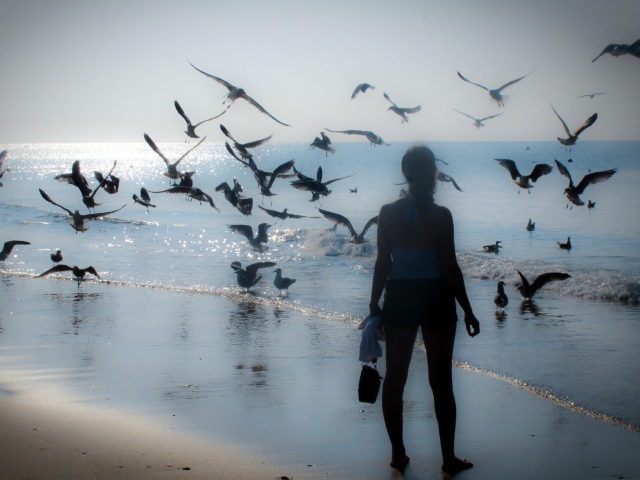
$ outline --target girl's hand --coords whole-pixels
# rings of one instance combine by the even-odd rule
[[[480,333],[480,326],[479,322],[473,314],[474,313],[470,313],[465,315],[464,319],[465,323],[465,326],[469,336],[473,337]]]

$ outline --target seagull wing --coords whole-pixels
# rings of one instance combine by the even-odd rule
[[[33,278],[40,278],[45,276],[51,273],[67,271],[69,271],[73,270],[73,268],[69,266],[62,264],[58,264],[50,269],[35,277]]]
[[[259,110],[267,115],[277,122],[283,125],[284,126],[291,126],[278,120],[252,98],[245,93],[242,97]]]
[[[85,273],[89,273],[92,274],[98,278],[100,278],[99,274],[93,266],[90,266],[84,269]]]
[[[291,185],[295,188],[299,190],[310,191],[317,193],[323,192],[325,188],[322,183],[312,179],[302,179],[304,180],[299,180],[291,182]]]
[[[549,273],[545,273],[538,276],[536,278],[531,285],[532,292],[534,293],[543,286],[548,283],[553,281],[564,280],[572,276],[566,273],[554,272]]]
[[[188,194],[191,192],[192,188],[193,187],[181,186],[178,185],[168,189],[160,191],[151,191],[151,193],[157,194],[161,193],[182,194]]]
[[[509,171],[511,177],[514,181],[521,176],[516,165],[514,161],[509,159],[495,159],[497,162]]]
[[[370,227],[375,224],[376,226],[378,223],[378,216],[374,216],[376,217],[371,218],[366,224],[362,232],[361,233],[362,236],[364,236]]]
[[[83,196],[89,196],[92,192],[84,175],[82,174],[79,159],[73,163],[72,168],[72,172],[71,177],[73,181],[73,185],[77,186],[80,190]]]
[[[281,212],[279,212],[275,210],[267,209],[261,206],[258,206],[269,215],[273,217],[280,218]]]
[[[533,69],[532,71],[528,73],[528,74],[516,79],[506,83],[496,90],[498,92],[499,92],[505,88],[520,81],[532,73],[533,73]]]
[[[191,148],[185,153],[175,162],[173,164],[174,167],[177,167],[178,164],[192,151],[205,141],[206,137],[206,136],[200,140],[196,145]]]
[[[324,182],[324,184],[325,186],[330,184],[336,181],[343,179],[348,178],[356,174],[352,174],[347,176],[341,177]]]
[[[357,130],[356,130],[334,131],[325,127],[325,131],[326,130],[333,133],[341,133],[351,135],[361,135],[366,136],[366,135],[365,131]]]
[[[552,165],[544,164],[536,164],[529,177],[533,182],[537,181],[537,179],[544,175],[548,174],[552,171],[553,167]]]
[[[177,111],[183,118],[186,122],[187,124],[191,124],[191,122],[189,118],[186,115],[184,111],[180,105],[179,104],[177,100],[174,100],[174,105]]]
[[[503,114],[505,112],[498,114],[487,117],[486,117],[478,120],[481,122],[482,122],[489,119],[494,118]]]
[[[39,189],[39,191],[42,197],[48,202],[61,208],[71,215],[75,214],[73,212],[67,208],[53,201],[49,195],[41,189]]]
[[[82,216],[83,220],[91,220],[103,217],[104,216],[114,213],[120,210],[126,206],[126,204],[116,210],[107,212],[92,213],[83,215]]]
[[[461,192],[463,192],[463,191],[458,185],[453,178],[449,175],[439,172],[439,179],[439,180],[447,182],[451,182],[456,189]],[[440,177],[444,177],[442,178],[440,178]]]
[[[490,90],[486,87],[482,85],[472,82],[466,78],[458,71],[457,73],[460,78],[464,81],[480,87],[488,91]]]
[[[327,135],[322,131],[321,132],[322,139],[327,145],[331,145],[331,141]]]
[[[227,225],[232,231],[232,232],[240,234],[246,237],[247,239],[252,240],[254,237],[253,230],[251,226],[249,225],[244,225],[234,224],[232,225]]]
[[[238,157],[232,149],[229,143],[225,141],[225,145],[227,150],[234,158],[240,162],[246,167],[251,168],[251,164],[250,163],[245,161]]]
[[[112,168],[105,178],[99,179],[96,173],[101,173],[99,172],[94,172],[95,177],[99,182],[98,186],[96,187],[90,195],[89,198],[93,198],[101,187],[103,187],[107,180],[112,174],[117,164],[117,160],[116,159]]]
[[[150,197],[148,192],[146,188],[142,187],[140,191],[142,199],[148,202],[150,201]]]
[[[570,173],[566,167],[560,162],[556,159],[555,160],[555,161],[558,167],[558,171],[564,176],[568,178],[570,186],[574,186],[573,185],[572,179]]]
[[[578,195],[582,194],[588,185],[599,183],[603,182],[608,179],[616,173],[617,169],[613,169],[609,170],[590,173],[584,176],[582,180],[577,184],[576,189]]]
[[[229,91],[236,89],[236,87],[228,82],[220,78],[207,73],[199,69],[189,62],[192,67],[201,73],[225,86]]]
[[[13,241],[9,241],[5,242],[2,251],[0,251],[0,257],[7,258],[7,257],[11,252],[15,245],[30,245],[31,243],[26,241],[14,240]]]
[[[223,115],[227,112],[228,109],[225,109],[224,111],[216,116],[202,121],[194,125],[193,126],[194,129],[198,127],[198,126],[211,120],[216,119]]]
[[[477,120],[477,119],[463,112],[459,111],[458,110],[454,108],[455,111],[466,116],[471,119],[475,121]],[[480,120],[481,121],[485,119]],[[492,117],[487,117],[490,118]]]
[[[246,271],[249,277],[251,278],[255,278],[259,269],[271,267],[276,265],[276,263],[274,262],[259,262],[250,265],[246,267]]]
[[[228,192],[226,191],[231,191],[231,189],[228,183],[227,182],[223,182],[215,188],[215,191],[219,192],[221,191]]]
[[[351,96],[351,99],[355,99],[359,92],[363,91],[363,85],[365,84],[359,84],[354,90]]]
[[[154,152],[155,152],[163,159],[167,166],[170,165],[170,162],[158,148],[151,138],[145,133],[144,134],[144,139]]]
[[[527,279],[524,276],[519,270],[516,270],[520,277],[522,282],[522,284],[525,288],[528,287],[529,287],[529,283]]]
[[[345,227],[348,229],[352,236],[356,236],[357,234],[350,221],[344,216],[336,213],[321,209],[317,210],[326,218],[332,222]]]
[[[411,114],[419,112],[422,108],[420,104],[419,106],[410,108],[400,108],[400,111],[406,113]]]
[[[571,137],[571,133],[567,125],[557,112],[551,104],[551,107],[554,112],[558,118],[561,122],[567,135]]]
[[[240,145],[245,148],[255,148],[262,145],[266,143],[271,139],[273,135],[271,135],[267,137],[262,139],[246,143]]]
[[[577,137],[583,131],[589,127],[594,124],[597,119],[597,113],[595,113],[587,119],[583,125],[582,125],[573,132],[573,135]]]
[[[397,104],[391,100],[392,99],[388,96],[389,95],[385,93],[383,94],[385,99],[387,100],[393,105],[397,107]]]
[[[605,47],[597,57],[592,60],[592,64],[594,62],[603,55],[609,53],[615,49],[618,45],[616,44],[609,44],[609,45]]]
[[[0,170],[2,170],[3,163],[7,155],[7,150],[2,150],[4,151],[0,152]]]

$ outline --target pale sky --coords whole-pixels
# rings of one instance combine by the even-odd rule
[[[572,131],[596,111],[599,120],[582,134],[580,140],[640,140],[640,59],[628,55],[615,58],[608,55],[591,62],[608,43],[632,43],[640,38],[640,0],[488,1],[473,0],[317,1],[282,0],[188,1],[57,1],[2,0],[0,6],[1,112],[0,144],[47,142],[142,142],[145,131],[157,142],[182,142],[186,125],[172,105],[177,99],[194,124],[221,112],[226,88],[193,69],[188,62],[245,90],[270,113],[292,127],[283,127],[240,99],[222,117],[197,127],[212,142],[225,140],[218,126],[221,122],[242,142],[274,134],[273,141],[312,141],[323,128],[371,130],[387,141],[552,140],[565,134],[549,104],[553,104]],[[533,74],[503,91],[510,97],[503,109],[489,101],[487,92],[456,77],[458,70],[470,80],[494,89],[533,70]],[[401,107],[423,106],[404,126],[383,97],[384,91]],[[506,112],[478,130],[454,108],[478,118]],[[378,87],[351,100],[352,90],[363,81]],[[360,137],[329,134],[333,141],[364,140]],[[598,92],[606,93],[591,99],[578,96]]]

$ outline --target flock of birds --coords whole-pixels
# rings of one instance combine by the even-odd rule
[[[277,179],[294,179],[290,183],[293,188],[311,193],[310,202],[316,202],[330,194],[329,185],[353,175],[324,180],[322,167],[318,168],[315,177],[307,176],[296,169],[294,159],[284,162],[272,171],[259,169],[251,151],[271,140],[272,136],[253,141],[240,143],[222,123],[219,128],[228,139],[225,143],[228,153],[242,166],[252,171],[263,200],[278,195],[272,190]],[[98,185],[92,189],[82,172],[79,159],[73,163],[71,172],[57,175],[54,179],[77,187],[88,213],[66,207],[58,203],[43,190],[38,190],[44,200],[60,208],[70,216],[70,225],[77,233],[89,230],[85,222],[119,212],[126,204],[115,210],[96,212],[98,191],[102,190],[111,195],[120,192],[120,180],[114,173],[117,161],[108,173],[93,172]],[[180,171],[180,164],[188,155],[205,141],[206,136],[173,161],[166,157],[147,133],[142,136],[151,149],[164,161],[166,168],[164,174],[173,182],[168,189],[153,192],[141,187],[139,196],[133,193],[133,200],[147,209],[156,207],[151,201],[150,193],[159,194],[167,193],[185,195],[187,199],[205,202],[218,211],[212,196],[194,185],[194,171]],[[186,123],[185,135],[193,139],[199,139],[196,130],[199,126],[224,115],[236,100],[242,99],[283,126],[290,125],[279,120],[240,88],[191,64],[194,69],[228,89],[223,105],[227,107],[219,114],[193,124],[176,99],[173,106]],[[572,207],[585,205],[580,196],[588,186],[605,181],[616,173],[616,169],[587,173],[576,186],[567,168],[556,159],[559,172],[570,180],[564,193]],[[506,169],[517,186],[529,192],[535,182],[552,171],[554,165],[536,164],[529,175],[522,175],[512,159],[495,159]],[[243,195],[243,188],[234,177],[232,187],[225,181],[214,190],[224,194],[225,199],[244,216],[251,216],[254,200]],[[243,268],[238,260],[230,263],[240,287],[250,289],[262,279],[259,270],[276,266],[275,262],[257,262]],[[348,218],[340,214],[319,208],[318,212],[334,224],[346,227],[350,234],[350,242],[360,246],[369,241],[364,236],[371,226],[377,224],[377,216],[370,219],[359,233]],[[269,223],[259,223],[256,235],[251,225],[231,224],[227,227],[233,232],[244,236],[255,251],[264,253],[267,249]],[[549,282],[568,279],[570,274],[555,272],[540,274],[530,284],[522,273],[518,271],[522,284],[516,288],[525,299],[531,299],[539,289]],[[61,264],[63,258],[61,249],[50,255],[55,266],[36,276],[40,278],[50,274],[71,271],[79,284],[87,274],[101,278],[93,266],[83,268]],[[568,138],[558,138],[559,142],[570,149],[577,141],[580,134],[596,122],[597,114],[592,115],[578,128],[572,132],[552,105],[550,106],[562,125]],[[491,98],[499,107],[503,107],[507,97],[501,92],[532,74],[533,70],[527,74],[510,81],[494,90],[473,82],[458,72],[459,79],[486,90]],[[640,58],[640,39],[631,45],[613,44],[607,46],[592,62],[606,54],[616,57],[627,54]],[[421,112],[421,107],[400,107],[384,92],[383,97],[392,105],[388,109],[399,116],[402,124],[409,121],[409,116]],[[333,130],[325,128],[327,132],[364,136],[373,146],[388,145],[374,132],[362,130]],[[325,155],[337,151],[323,130],[309,146],[325,151]],[[288,218],[317,218],[290,213],[286,208],[280,211],[258,206],[266,214],[283,222]],[[279,291],[287,290],[296,280],[282,276],[282,268],[276,268],[274,284]],[[26,240],[6,241],[0,255],[0,261],[4,262],[17,245],[30,245]],[[505,283],[500,280],[494,300],[497,308],[504,309],[509,302],[504,290]],[[476,128],[484,126],[484,122],[503,113],[477,118],[461,111],[455,110],[473,120]],[[362,83],[352,92],[351,99],[377,88],[367,83]],[[8,152],[3,150],[0,154],[0,179],[11,169],[3,167]],[[463,191],[450,176],[439,171],[438,180],[452,183],[457,190]],[[485,252],[499,253],[501,241],[483,247]],[[572,249],[569,237],[566,243],[557,242],[560,248]],[[535,229],[535,223],[530,218],[526,228],[529,232]],[[582,95],[591,98],[604,92]],[[588,207],[593,208],[596,204],[589,200]],[[357,188],[350,191],[357,194]]]

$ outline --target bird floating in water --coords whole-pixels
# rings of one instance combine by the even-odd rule
[[[351,99],[355,99],[356,97],[360,92],[365,93],[369,89],[375,89],[376,87],[371,85],[367,83],[360,83],[354,90],[351,96]]]
[[[556,272],[545,273],[536,277],[534,281],[530,284],[521,272],[517,270],[523,284],[516,288],[524,298],[531,299],[540,288],[546,284],[553,281],[561,281],[571,277],[571,274]]]
[[[359,245],[369,242],[364,236],[368,230],[373,225],[377,225],[378,221],[378,216],[371,218],[365,225],[362,231],[359,233],[355,230],[350,221],[344,216],[336,213],[321,209],[317,210],[333,223],[346,227],[349,231],[351,235],[349,242]]]
[[[357,187],[353,189],[349,189],[350,193],[356,193],[357,195],[358,191],[358,188]]]
[[[88,273],[94,275],[99,279],[101,278],[96,270],[92,265],[86,268],[82,268],[75,266],[72,267],[67,265],[62,264],[58,264],[50,269],[35,277],[36,278],[41,278],[48,275],[52,273],[67,271],[71,271],[78,283],[84,280],[84,276]]]
[[[590,209],[595,207],[596,203],[597,202],[593,202],[590,200],[588,200],[587,207]]]
[[[504,291],[505,282],[499,280],[497,287],[497,292],[494,297],[493,300],[498,310],[499,309],[504,310],[508,303],[508,298]]]
[[[421,104],[416,107],[408,108],[399,107],[395,102],[393,102],[386,92],[383,97],[387,100],[393,105],[387,109],[392,111],[401,117],[401,124],[409,121],[407,114],[412,114],[417,113],[421,111]]]
[[[253,199],[244,197],[241,193],[243,190],[239,182],[234,177],[233,181],[234,185],[232,189],[226,181],[217,186],[215,190],[218,192],[224,192],[225,199],[240,211],[244,215],[248,216],[251,215],[253,204]]]
[[[171,163],[167,158],[159,149],[149,136],[144,132],[144,139],[154,152],[155,152],[162,158],[165,163],[167,167],[167,172],[164,173],[164,175],[174,180],[182,178],[184,175],[184,173],[179,172],[177,168],[180,163],[187,155],[201,144],[206,138],[206,136],[195,145],[188,150],[175,162]]]
[[[180,115],[187,123],[187,130],[183,132],[193,139],[201,138],[196,134],[195,130],[198,126],[204,123],[212,120],[218,118],[228,111],[226,109],[220,114],[216,116],[202,121],[194,125],[191,122],[180,105],[176,99],[174,105],[177,111]]]
[[[474,121],[473,125],[477,128],[483,127],[485,126],[483,122],[489,119],[494,118],[503,114],[505,112],[498,114],[482,118],[479,119],[460,111],[454,108],[455,111],[465,116],[466,116]]]
[[[0,180],[4,175],[4,174],[10,171],[9,167],[3,170],[3,164],[7,155],[7,150],[3,150],[0,154]],[[0,183],[0,187],[3,187],[3,183],[1,181]]]
[[[583,132],[587,128],[594,124],[598,116],[596,112],[588,118],[583,124],[572,133],[569,129],[567,125],[557,112],[551,104],[552,109],[562,124],[565,131],[568,137],[565,139],[557,137],[557,140],[562,144],[568,147],[570,147],[576,143],[581,132]]]
[[[627,54],[631,55],[637,58],[640,58],[640,39],[630,45],[626,44],[610,44],[604,48],[602,52],[598,56],[592,60],[592,64],[594,62],[604,54],[608,54],[614,57],[618,57]]]
[[[271,135],[262,139],[250,142],[242,143],[237,142],[226,127],[220,123],[220,128],[224,135],[234,142],[234,146],[238,151],[241,157],[247,160],[252,158],[252,154],[247,149],[252,149],[265,144],[274,136]]]
[[[541,176],[549,174],[553,170],[553,165],[543,164],[536,164],[532,171],[529,175],[521,175],[514,161],[509,159],[494,159],[508,171],[512,179],[517,186],[528,191],[534,186],[530,182],[536,182]]]
[[[328,153],[335,153],[335,148],[332,144],[330,139],[325,133],[321,131],[320,134],[322,138],[316,137],[310,145],[313,148],[317,148],[325,151],[325,155],[328,156]]]
[[[569,179],[569,186],[564,190],[564,194],[573,205],[580,206],[584,205],[584,202],[579,197],[584,191],[588,185],[604,182],[616,173],[617,169],[612,169],[604,171],[588,173],[588,174],[584,176],[577,186],[574,186],[570,173],[564,165],[556,159],[555,161],[558,167],[558,171],[563,175]]]
[[[84,225],[84,220],[93,220],[117,212],[126,206],[126,204],[116,210],[107,212],[84,214],[86,215],[81,214],[78,210],[73,211],[53,201],[49,195],[41,189],[39,189],[41,195],[45,200],[54,205],[55,205],[64,210],[71,216],[73,221],[69,223],[77,232],[84,232],[89,229],[89,228]]]
[[[254,238],[253,228],[249,225],[238,224],[228,225],[232,232],[240,234],[246,237],[252,247],[257,251],[261,253],[265,252],[269,248],[264,244],[268,243],[268,237],[267,230],[273,225],[265,223],[261,223],[258,227],[258,233]]]
[[[156,208],[156,205],[154,205],[150,203],[151,201],[150,196],[146,188],[142,187],[140,191],[140,197],[139,197],[135,194],[133,194],[133,199],[135,202],[144,206],[147,208],[147,213],[149,207]]]
[[[9,256],[16,245],[29,245],[32,243],[25,241],[15,240],[5,242],[2,251],[0,251],[0,261],[4,262]]]
[[[243,269],[239,261],[234,261],[230,265],[237,275],[237,282],[239,286],[248,289],[254,286],[262,277],[261,275],[257,275],[258,269],[271,267],[277,264],[274,262],[260,262],[252,264]]]
[[[571,244],[570,237],[568,237],[566,243],[557,242],[558,246],[562,249],[571,250],[572,246]]]
[[[50,257],[53,262],[57,264],[63,260],[62,250],[57,249],[55,253],[50,254]]]
[[[246,94],[245,89],[237,87],[222,79],[213,75],[207,73],[199,69],[192,64],[191,65],[192,67],[201,73],[226,87],[229,91],[223,104],[229,101],[228,109],[234,102],[234,101],[240,98],[244,99],[260,111],[282,125],[289,126],[288,124],[284,123],[277,119],[272,115],[252,98]]]
[[[590,97],[592,100],[595,96],[604,94],[604,92],[597,92],[599,93],[588,94],[582,95],[579,97],[578,98]]]
[[[520,81],[532,73],[533,73],[533,69],[529,74],[508,82],[497,89],[490,89],[484,86],[477,83],[472,82],[466,78],[458,71],[457,73],[460,78],[464,81],[470,83],[488,91],[491,98],[499,107],[504,105],[504,101],[508,99],[508,96],[504,96],[500,93],[503,89]]]
[[[391,146],[384,142],[381,137],[370,131],[352,130],[337,131],[331,130],[325,127],[325,131],[326,130],[333,133],[341,133],[349,135],[361,135],[366,137],[370,141],[373,146],[380,145]]]
[[[499,253],[499,249],[503,247],[500,245],[501,241],[496,241],[495,244],[487,245],[486,245],[482,247],[485,252],[494,253]]]
[[[259,208],[266,212],[269,215],[275,218],[281,219],[283,221],[288,218],[298,219],[303,218],[319,218],[321,217],[314,216],[312,217],[289,213],[287,207],[281,212],[274,210],[269,209],[259,206]]]
[[[535,228],[535,222],[532,222],[532,221],[530,218],[526,227],[526,230],[529,231],[533,231]]]
[[[274,284],[279,291],[281,292],[286,289],[288,294],[288,289],[292,284],[296,282],[296,279],[289,278],[287,277],[283,277],[281,272],[281,268],[277,268],[275,271],[276,275],[274,280]]]

